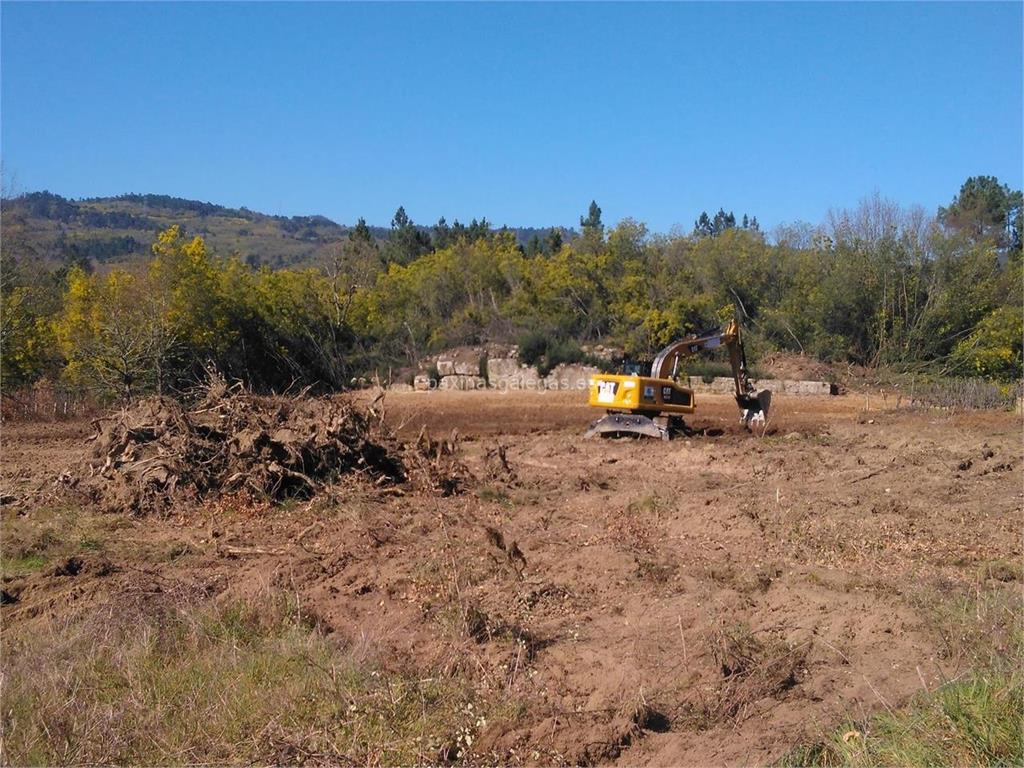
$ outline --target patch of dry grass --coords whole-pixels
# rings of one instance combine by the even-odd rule
[[[280,597],[210,609],[174,610],[125,616],[110,611],[42,633],[5,634],[1,761],[14,765],[73,764],[296,763],[308,761],[365,765],[431,763],[457,759],[486,721],[474,704],[473,691],[460,681],[384,671],[357,663],[345,650],[303,621],[286,601]]]

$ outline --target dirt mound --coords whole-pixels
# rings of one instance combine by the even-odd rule
[[[771,352],[761,357],[756,366],[759,374],[778,379],[824,381],[837,381],[839,372],[830,365],[804,355],[784,352]]]
[[[105,506],[139,514],[168,512],[172,505],[196,501],[219,493],[245,491],[271,499],[307,497],[342,474],[359,473],[380,484],[405,480],[404,467],[396,451],[391,448],[380,418],[372,408],[364,412],[339,399],[299,397],[260,397],[215,382],[192,408],[164,396],[143,400],[113,416],[98,420],[84,486]]]

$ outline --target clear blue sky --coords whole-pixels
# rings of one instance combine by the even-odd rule
[[[630,215],[663,232],[677,223],[688,229],[702,209],[755,213],[764,226],[800,219],[818,223],[830,207],[849,206],[876,190],[900,202],[933,208],[950,200],[968,175],[991,174],[1019,189],[1022,182],[1022,4],[376,4],[32,4],[2,3],[2,157],[6,181],[24,192],[45,188],[70,197],[157,192],[286,215],[320,213],[346,224],[361,216],[386,225],[400,203],[418,223],[480,217],[511,225],[573,225],[595,197],[608,224]]]

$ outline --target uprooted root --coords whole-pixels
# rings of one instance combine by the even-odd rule
[[[487,449],[485,455],[485,465],[488,476],[495,481],[504,482],[510,485],[516,484],[518,479],[517,474],[510,462],[507,455],[507,447],[500,443],[495,443],[495,445]]]
[[[432,438],[424,426],[418,436],[408,460],[410,471],[416,475],[421,483],[444,496],[450,496],[460,494],[473,478],[472,474],[459,457],[460,450],[458,431],[453,429],[448,438],[436,439]]]
[[[343,474],[358,473],[379,484],[404,481],[406,472],[397,453],[385,446],[389,440],[375,411],[364,412],[339,399],[300,397],[263,397],[213,382],[199,402],[189,409],[173,399],[159,397],[143,400],[113,416],[98,420],[84,487],[106,506],[138,513],[167,513],[173,505],[197,501],[224,492],[248,492],[274,500],[290,497],[308,497]]]

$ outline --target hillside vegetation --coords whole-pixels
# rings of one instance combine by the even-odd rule
[[[331,247],[343,241],[352,228],[320,215],[296,216],[267,215],[244,207],[236,209],[210,203],[156,194],[127,194],[109,198],[68,199],[46,191],[26,194],[4,201],[4,225],[9,235],[17,236],[21,252],[27,251],[50,264],[124,265],[148,254],[157,233],[177,224],[189,234],[201,236],[214,253],[238,257],[251,266],[267,265],[276,268],[322,264],[328,258]],[[515,228],[510,230],[524,246],[532,236],[545,236],[551,229]],[[487,234],[494,228],[485,220],[474,220],[463,228],[478,234]],[[388,239],[392,229],[372,225],[369,232],[380,242]],[[431,227],[415,227],[431,241]]]
[[[493,230],[485,220],[468,225],[440,223],[429,231],[414,224],[401,207],[385,233],[360,223],[348,230],[320,217],[286,219],[152,195],[73,203],[53,195],[28,195],[5,204],[2,335],[4,384],[9,390],[48,377],[73,387],[122,398],[185,387],[208,365],[260,389],[281,389],[300,382],[324,389],[344,388],[355,376],[415,365],[428,352],[453,345],[542,340],[566,359],[579,344],[597,340],[614,342],[636,357],[645,357],[672,339],[740,315],[756,351],[791,350],[826,360],[1009,382],[1021,378],[1022,335],[1021,195],[990,177],[974,177],[934,216],[874,196],[854,210],[833,212],[822,226],[781,228],[769,238],[745,215],[739,225],[731,212],[700,216],[691,235],[655,235],[631,218],[606,229],[596,202],[580,220],[581,235],[572,238],[555,229],[521,242],[512,230]],[[42,222],[68,244],[86,227],[105,228],[113,242],[149,253],[114,266],[84,250],[49,251]],[[237,231],[261,232],[267,251],[254,260],[224,242],[229,224]],[[265,264],[299,260],[310,266],[271,269]]]

